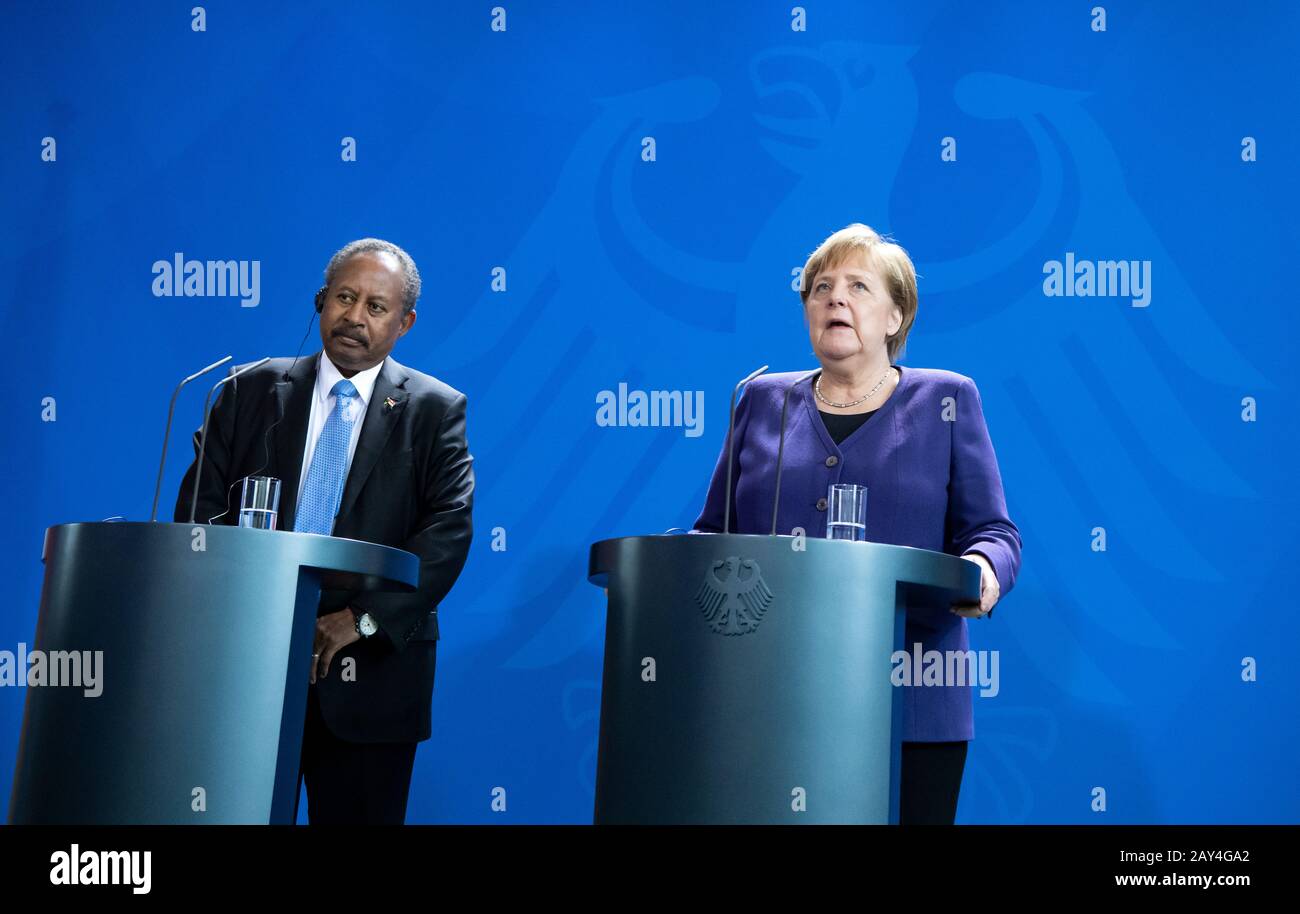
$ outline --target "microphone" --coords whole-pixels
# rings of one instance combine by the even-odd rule
[[[724,534],[730,533],[730,511],[732,499],[732,486],[734,450],[734,431],[736,399],[741,387],[767,371],[770,366],[764,365],[741,380],[734,388],[731,396],[728,431],[727,435],[728,447],[727,476],[727,483],[724,520]]]
[[[214,392],[221,386],[245,373],[254,369],[270,361],[270,357],[265,357],[258,361],[247,365],[222,378],[211,387],[205,400],[204,411],[204,421],[202,427],[200,442],[200,448],[196,465],[196,471],[190,519],[190,525],[194,524],[197,511],[197,504],[205,451],[207,434],[211,411],[210,403]]]
[[[228,355],[222,359],[183,379],[176,388],[171,399],[164,434],[164,438],[157,480],[150,518],[150,522],[155,522],[169,440],[170,427],[172,426],[175,405],[182,388],[190,382],[230,361],[233,357]]]
[[[784,434],[785,435],[788,405],[791,394],[797,385],[812,378],[818,374],[821,369],[816,369],[801,377],[789,385],[785,393],[781,415],[779,444],[776,468],[776,476],[771,535],[777,535],[777,522],[780,494],[780,487],[783,464]]]

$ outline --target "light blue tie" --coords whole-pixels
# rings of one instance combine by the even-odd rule
[[[294,524],[294,531],[330,535],[346,481],[349,445],[355,420],[352,414],[351,406],[358,393],[351,381],[344,379],[337,382],[330,392],[337,399],[334,408],[328,417],[317,442],[303,489]]]

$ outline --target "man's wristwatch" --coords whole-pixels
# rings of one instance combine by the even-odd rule
[[[355,615],[354,623],[357,634],[363,638],[368,638],[374,635],[378,631],[378,627],[372,616],[367,612],[363,612]]]

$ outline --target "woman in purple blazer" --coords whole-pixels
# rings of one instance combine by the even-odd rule
[[[777,531],[788,534],[801,527],[808,536],[825,536],[828,487],[833,483],[856,483],[868,487],[866,540],[961,554],[982,568],[980,604],[955,607],[946,622],[906,619],[906,649],[919,642],[923,651],[969,650],[967,618],[983,618],[1013,585],[1020,566],[1021,542],[1018,528],[1008,517],[1000,475],[975,384],[970,378],[947,370],[907,368],[895,364],[916,316],[918,300],[915,270],[905,250],[864,225],[854,224],[831,235],[811,256],[804,268],[801,296],[814,352],[822,368],[813,378],[796,384],[789,400]],[[953,823],[969,739],[973,738],[973,696],[969,686],[904,686],[900,824]],[[736,409],[731,530],[743,534],[770,534],[782,405],[787,388],[806,373],[765,375],[749,384]],[[726,494],[727,447],[725,440],[696,531],[721,532]]]

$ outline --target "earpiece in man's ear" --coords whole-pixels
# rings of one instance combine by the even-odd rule
[[[315,309],[318,314],[323,312],[323,307],[328,286],[327,285],[321,287],[316,294],[315,299]]]

